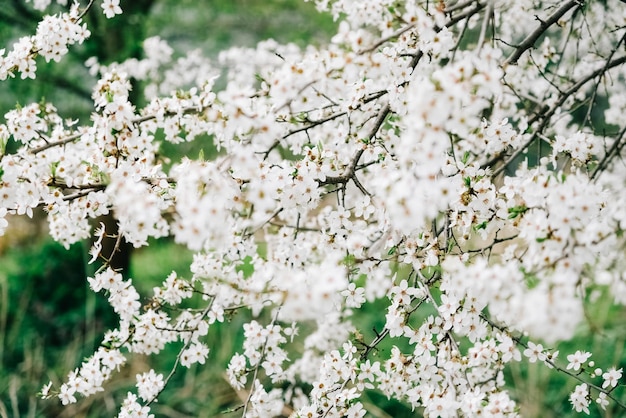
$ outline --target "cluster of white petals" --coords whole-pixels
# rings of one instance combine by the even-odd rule
[[[81,15],[77,2],[69,12],[56,15],[46,15],[38,25],[35,35],[20,38],[8,52],[4,49],[0,49],[0,81],[15,76],[15,72],[19,72],[22,79],[29,78],[35,79],[37,70],[36,57],[39,55],[43,56],[47,62],[52,61],[59,62],[69,51],[69,47],[76,43],[81,43],[91,35],[85,24],[81,22]]]
[[[0,234],[6,229],[8,215],[31,215],[38,206],[45,209],[52,237],[66,246],[92,237],[91,257],[104,263],[88,284],[94,292],[104,292],[119,319],[119,326],[104,335],[102,346],[57,388],[46,386],[44,395],[68,404],[105,389],[103,385],[126,361],[126,352],[157,356],[169,343],[180,347],[175,367],[212,363],[209,328],[233,315],[244,315],[243,344],[232,357],[225,373],[232,388],[245,394],[242,416],[361,417],[367,414],[363,394],[374,390],[430,417],[484,416],[517,418],[519,410],[504,373],[511,363],[526,361],[572,377],[569,400],[576,412],[590,413],[590,405],[625,407],[614,390],[621,386],[622,370],[604,358],[599,368],[583,348],[560,359],[554,345],[572,338],[593,303],[626,304],[625,241],[626,170],[623,163],[626,58],[624,50],[626,8],[616,0],[596,2],[357,0],[316,0],[316,6],[339,20],[337,33],[327,46],[301,48],[265,40],[253,48],[231,48],[212,62],[195,51],[180,56],[158,37],[146,39],[144,58],[103,65],[93,58],[86,64],[99,79],[93,90],[94,113],[84,127],[64,120],[53,105],[31,104],[9,111],[0,124]],[[36,57],[57,62],[90,34],[76,5],[69,13],[44,17],[33,36],[19,39],[10,51],[0,50],[0,81],[10,76],[36,77]],[[189,279],[172,272],[151,295],[140,295],[131,279],[109,265],[114,254],[103,250],[103,236],[141,248],[164,236],[194,252]],[[127,393],[119,417],[151,416],[149,408],[168,384],[167,374],[151,370],[137,375],[137,393]],[[170,161],[161,154],[162,144],[175,145],[199,140],[216,155]],[[142,80],[147,106],[132,103],[131,80]],[[107,19],[122,13],[119,0],[99,2]],[[116,230],[93,229],[103,215],[115,218]],[[213,86],[220,67],[225,69],[219,90]],[[37,0],[33,6],[43,11],[51,1]],[[378,314],[373,332],[370,316]]]

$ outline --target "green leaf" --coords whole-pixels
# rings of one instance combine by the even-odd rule
[[[50,164],[51,174],[53,178],[56,177],[56,170],[60,162],[57,161]]]
[[[507,209],[509,214],[508,219],[513,219],[526,212],[528,209],[527,207],[523,205],[518,205],[520,206],[515,206]]]
[[[479,224],[474,226],[474,229],[475,231],[487,229],[486,228],[488,224],[488,222],[487,221],[483,221],[483,222]]]

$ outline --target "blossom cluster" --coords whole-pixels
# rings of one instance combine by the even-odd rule
[[[39,55],[43,56],[47,62],[52,61],[59,62],[69,51],[68,47],[76,43],[81,43],[91,35],[85,23],[81,23],[81,16],[78,3],[75,3],[70,12],[57,15],[46,15],[38,25],[35,35],[20,38],[5,56],[6,49],[0,49],[0,82],[8,77],[13,77],[15,72],[19,72],[22,79],[28,78],[35,79],[37,70],[36,57]],[[39,7],[45,7],[41,3]]]
[[[626,194],[622,154],[626,58],[616,55],[624,36],[624,18],[611,10],[624,9],[614,0],[603,2],[556,2],[542,9],[533,1],[454,2],[318,0],[315,6],[339,19],[337,33],[327,46],[301,48],[267,40],[252,48],[231,48],[212,62],[194,51],[179,57],[162,38],[147,38],[144,58],[103,65],[93,58],[86,64],[98,80],[92,91],[94,112],[85,126],[63,119],[52,104],[29,104],[8,112],[0,126],[0,233],[8,226],[7,215],[31,215],[40,206],[46,211],[52,237],[66,246],[92,237],[91,261],[103,265],[88,282],[93,292],[103,292],[119,318],[119,326],[103,335],[102,346],[58,387],[46,386],[43,393],[68,405],[100,391],[132,354],[157,355],[170,343],[180,348],[175,367],[210,364],[213,342],[207,339],[210,327],[233,315],[243,315],[243,345],[233,353],[225,373],[232,388],[243,395],[243,416],[362,417],[367,413],[366,393],[375,391],[429,417],[483,416],[518,417],[520,410],[505,370],[516,362],[536,363],[572,379],[569,399],[575,411],[589,413],[592,400],[601,408],[625,408],[617,394],[623,371],[615,365],[595,363],[583,349],[559,356],[558,342],[572,339],[594,303],[626,304],[626,266],[623,259]],[[189,279],[173,271],[151,295],[140,295],[126,272],[115,271],[101,241],[106,237],[140,248],[164,236],[194,252]],[[19,70],[23,78],[36,76],[36,55],[56,61],[89,35],[76,5],[69,14],[44,17],[34,36],[19,39],[9,54],[0,53],[0,80]],[[148,416],[170,379],[153,369],[136,375],[136,393],[128,392],[118,416]],[[174,145],[204,140],[216,155],[168,161],[161,153],[164,142]],[[132,79],[144,82],[145,107],[132,102]],[[107,19],[122,13],[118,0],[99,2]],[[117,227],[92,227],[101,216],[113,217]],[[583,22],[606,26],[612,30],[582,31]],[[214,85],[218,67],[226,68],[218,90]],[[604,112],[601,130],[591,116]],[[378,314],[373,331],[366,313]],[[599,95],[608,108],[595,104]],[[17,151],[6,152],[9,141]]]

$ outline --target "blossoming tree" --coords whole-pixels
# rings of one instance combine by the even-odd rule
[[[91,290],[105,294],[119,318],[119,326],[103,335],[101,346],[60,385],[45,384],[41,395],[68,404],[101,391],[133,352],[157,356],[169,343],[181,348],[174,368],[137,374],[137,391],[128,393],[120,408],[119,417],[144,417],[164,390],[176,368],[199,363],[210,368],[208,329],[228,316],[247,311],[252,319],[243,326],[245,340],[225,371],[232,387],[243,393],[241,416],[360,417],[367,413],[359,399],[364,391],[377,391],[431,417],[518,416],[519,410],[506,388],[505,370],[511,362],[537,362],[572,379],[569,400],[576,412],[590,413],[590,407],[626,409],[620,387],[622,368],[584,350],[561,354],[546,347],[572,338],[590,304],[626,304],[624,245],[626,168],[621,159],[626,131],[622,116],[626,108],[626,6],[616,0],[597,1],[407,0],[316,0],[316,7],[338,19],[338,32],[324,48],[302,48],[265,41],[253,49],[234,48],[221,53],[218,64],[194,54],[175,59],[172,49],[159,37],[144,40],[145,57],[106,65],[91,59],[86,65],[100,78],[93,88],[93,112],[88,126],[70,122],[50,103],[34,103],[9,111],[0,125],[0,232],[7,228],[7,214],[31,216],[35,207],[45,208],[51,236],[65,245],[91,238],[91,261],[103,264],[88,280]],[[76,2],[63,13],[45,16],[33,34],[0,51],[0,77],[36,78],[38,61],[59,61],[90,34],[84,14],[98,12],[113,20],[125,9],[119,0]],[[139,295],[130,279],[109,265],[122,242],[145,247],[151,238],[169,237],[195,252],[189,278],[172,272],[152,294]],[[214,160],[186,158],[164,166],[160,143],[181,143],[208,137],[219,152]],[[356,325],[364,308],[384,301],[384,326],[372,334]],[[150,103],[140,108],[130,101],[131,80],[140,80]],[[114,231],[92,221],[108,213],[118,222]],[[102,249],[105,236],[118,242],[111,253]],[[44,11],[52,0],[34,0],[34,6]],[[383,342],[394,344],[389,352],[378,349]],[[219,74],[224,88],[212,87]]]

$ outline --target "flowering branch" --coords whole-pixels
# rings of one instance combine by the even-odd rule
[[[516,65],[519,59],[528,49],[533,48],[536,42],[547,30],[549,28],[556,23],[569,11],[575,7],[581,8],[584,3],[579,0],[570,0],[560,6],[555,12],[550,15],[547,19],[543,20],[536,16],[536,20],[541,24],[520,43],[515,50],[504,62],[504,66],[511,64]]]
[[[225,50],[218,60],[225,77],[213,93],[213,62],[194,54],[178,58],[162,38],[147,39],[143,59],[90,67],[102,76],[92,90],[95,109],[88,127],[64,121],[51,104],[32,104],[9,111],[0,126],[0,234],[14,215],[28,215],[44,204],[51,237],[65,245],[91,238],[91,258],[104,264],[88,282],[93,291],[104,291],[121,324],[105,334],[102,346],[56,390],[47,387],[64,405],[98,392],[126,360],[122,351],[158,356],[168,343],[184,341],[171,369],[161,375],[153,370],[137,375],[137,394],[129,393],[121,406],[120,416],[148,416],[180,365],[204,364],[210,347],[200,340],[210,325],[245,310],[243,353],[233,353],[226,372],[228,382],[242,398],[242,415],[265,417],[289,413],[297,416],[358,417],[367,413],[361,394],[369,389],[425,416],[518,416],[519,412],[503,370],[524,356],[580,383],[569,397],[576,412],[588,412],[589,389],[598,390],[598,404],[626,407],[614,392],[623,371],[614,367],[602,374],[602,385],[587,383],[581,374],[591,354],[578,350],[562,368],[541,344],[510,334],[512,329],[548,344],[574,339],[588,303],[579,295],[601,289],[600,303],[623,304],[625,167],[614,162],[623,156],[625,129],[601,137],[592,130],[598,126],[621,126],[626,108],[626,83],[616,75],[609,90],[599,88],[613,72],[623,70],[626,56],[618,56],[625,39],[612,2],[562,1],[542,20],[534,2],[462,1],[453,2],[315,1],[342,23],[327,46],[301,48],[265,40],[253,48]],[[139,293],[113,261],[124,242],[139,248],[166,237],[194,253],[188,280],[171,272],[141,306]],[[34,51],[55,62],[67,51],[54,49],[57,19],[48,15],[35,36],[21,41],[6,56],[0,52],[0,79],[17,70],[25,77],[35,77]],[[167,157],[161,144],[188,143],[199,137],[210,155]],[[131,79],[142,80],[149,105],[138,109]],[[102,11],[109,18],[122,13],[118,0],[103,0]],[[76,32],[60,43],[65,46],[87,37],[87,26],[72,26]],[[373,314],[385,321],[366,342],[361,329],[370,329]],[[108,215],[113,226],[93,231],[93,220]],[[83,16],[75,5],[68,25]],[[570,13],[584,13],[583,19],[563,20]],[[383,300],[385,312],[372,312]],[[513,47],[501,39],[523,41]],[[555,24],[570,30],[558,35]],[[270,325],[256,322],[271,315]],[[105,237],[114,248],[102,249]]]

